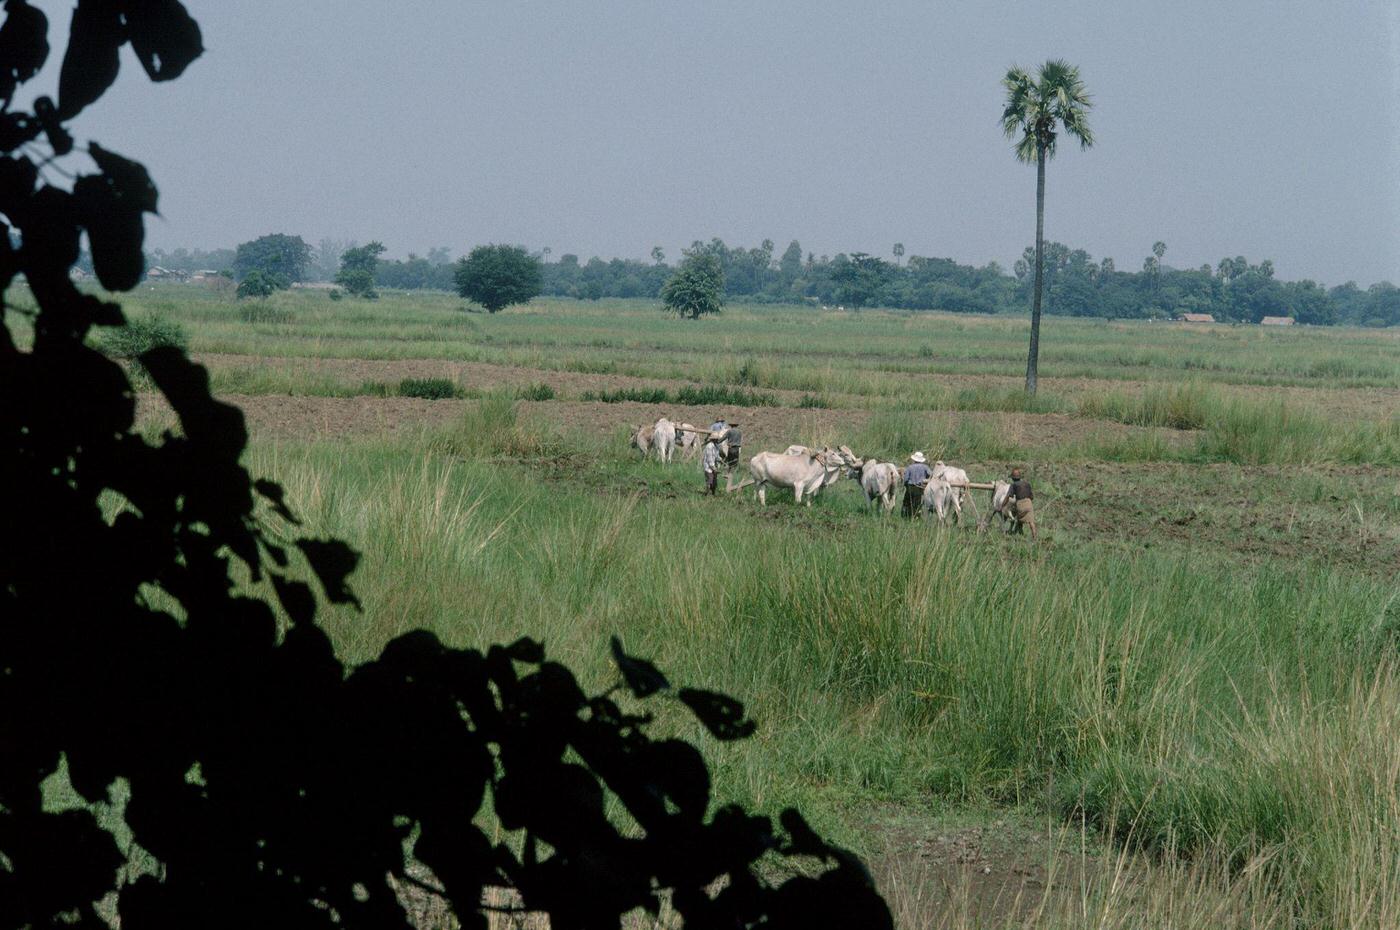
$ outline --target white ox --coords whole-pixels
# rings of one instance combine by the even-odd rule
[[[664,463],[669,463],[672,459],[676,444],[676,431],[675,426],[670,420],[663,416],[656,421],[653,428],[653,445],[658,459]]]
[[[639,450],[643,459],[645,459],[649,453],[653,443],[653,437],[654,427],[644,425],[636,428],[630,439],[630,446]]]
[[[893,463],[882,463],[875,461],[863,461],[857,468],[860,482],[868,503],[873,509],[878,501],[887,514],[895,506],[897,490],[900,484],[902,473],[898,465]]]
[[[936,516],[940,524],[944,523],[950,506],[957,512],[959,522],[961,522],[961,512],[959,499],[960,489],[953,487],[944,477],[931,477],[925,485],[922,500],[922,507],[926,514],[932,514]]]
[[[985,528],[993,516],[999,518],[1001,528],[1005,533],[1014,523],[1014,500],[1010,493],[1010,483],[1002,480],[996,480],[991,493],[991,511],[985,521],[979,520],[979,529]]]
[[[757,485],[757,494],[760,505],[766,505],[766,488],[769,484],[777,488],[792,488],[796,502],[801,503],[806,495],[808,507],[813,496],[824,487],[840,479],[844,463],[841,454],[829,448],[815,453],[803,455],[789,455],[762,451],[750,459],[749,468],[752,481]]]
[[[969,479],[965,470],[954,466],[950,466],[941,461],[935,461],[930,469],[932,479],[939,479],[949,486],[945,508],[950,505],[955,513],[958,525],[963,525],[962,505],[971,499],[968,487]],[[941,523],[944,518],[944,513],[941,509],[938,514]],[[925,498],[927,500],[929,492],[926,487]]]

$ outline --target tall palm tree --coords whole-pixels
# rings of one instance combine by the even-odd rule
[[[1032,394],[1036,392],[1040,324],[1043,288],[1045,172],[1046,161],[1054,156],[1058,134],[1062,131],[1079,140],[1082,148],[1090,147],[1094,140],[1086,117],[1092,104],[1077,68],[1061,59],[1044,62],[1034,76],[1018,66],[1010,68],[1002,81],[1008,95],[1001,123],[1008,138],[1016,140],[1014,151],[1019,161],[1037,165],[1037,191],[1034,293],[1030,342],[1026,379],[1026,392]]]

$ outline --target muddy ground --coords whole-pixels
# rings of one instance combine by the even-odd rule
[[[940,430],[952,431],[964,419],[992,428],[1012,445],[1028,449],[1027,463],[1037,494],[1037,510],[1047,545],[1068,545],[1077,540],[1107,542],[1126,550],[1168,547],[1288,565],[1306,560],[1387,580],[1400,575],[1400,469],[1365,466],[1254,466],[1062,461],[1055,450],[1087,438],[1114,438],[1154,431],[1170,444],[1192,443],[1192,434],[1169,430],[1151,430],[1057,414],[925,413],[935,455]],[[457,420],[473,401],[359,397],[231,396],[225,398],[243,409],[255,439],[278,441],[399,437],[406,443]],[[627,428],[665,414],[702,425],[721,413],[743,424],[747,450],[780,449],[792,442],[851,444],[872,414],[858,410],[805,410],[790,408],[689,408],[627,403],[521,402],[527,412],[583,434],[607,437],[623,451]],[[641,492],[676,497],[698,490],[701,481],[693,465],[678,465],[663,480],[640,479],[628,469],[601,471],[593,488],[600,493]],[[847,503],[791,515],[785,494],[772,497],[766,517],[840,525],[852,518],[859,491],[851,482],[828,493]],[[157,398],[143,394],[138,416],[149,425],[169,422],[170,413]],[[974,480],[991,480],[1011,464],[1003,461],[960,461]],[[979,495],[974,503],[985,512],[987,502]]]
[[[746,449],[781,448],[793,442],[847,443],[871,418],[871,411],[851,409],[802,409],[791,407],[682,406],[633,403],[562,401],[521,402],[523,410],[571,429],[605,435],[654,421],[664,414],[675,421],[706,425],[720,415],[743,426]],[[253,435],[259,438],[306,440],[400,434],[452,423],[475,401],[362,396],[342,397],[225,394],[221,397],[243,409]],[[1006,444],[1044,450],[1090,438],[1116,439],[1153,433],[1172,446],[1193,441],[1189,432],[1081,419],[1062,414],[997,413],[981,411],[922,411],[911,414],[926,421],[935,445],[939,429],[950,432],[966,421],[994,431]],[[140,397],[138,418],[152,423],[169,414],[160,398],[147,394]]]

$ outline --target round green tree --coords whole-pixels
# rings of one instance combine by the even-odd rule
[[[241,282],[252,273],[259,272],[278,289],[285,289],[293,283],[302,280],[311,257],[311,247],[298,236],[283,234],[271,234],[238,245],[232,268],[235,278]]]
[[[508,306],[525,303],[541,292],[542,279],[539,262],[522,247],[503,245],[482,245],[475,248],[457,264],[455,279],[460,295],[479,304],[492,314]]]
[[[379,264],[379,256],[386,251],[385,246],[376,240],[364,246],[347,249],[341,256],[341,266],[335,281],[350,294],[372,300],[377,299],[378,295],[374,288],[376,272]]]
[[[723,273],[719,260],[712,254],[688,254],[675,272],[662,287],[661,296],[666,309],[677,314],[684,319],[698,319],[704,315],[718,313],[722,309]]]

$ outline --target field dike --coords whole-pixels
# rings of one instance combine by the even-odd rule
[[[656,475],[660,467],[564,443],[505,404],[427,444],[328,443],[253,447],[250,467],[283,482],[308,531],[346,537],[366,553],[353,582],[366,611],[329,616],[339,650],[350,659],[372,655],[390,637],[420,626],[457,645],[534,635],[594,685],[609,679],[602,646],[613,632],[679,680],[723,690],[746,699],[761,728],[751,741],[720,747],[663,706],[661,723],[701,742],[713,767],[718,794],[774,811],[793,802],[867,854],[876,851],[859,812],[877,804],[1015,807],[1113,841],[1117,850],[1074,894],[1030,896],[1011,912],[1028,925],[1232,927],[1400,927],[1400,672],[1400,604],[1394,584],[1301,564],[1230,565],[1164,552],[1125,553],[1105,546],[1033,547],[1003,537],[945,533],[892,520],[825,522],[820,513],[679,495],[587,492],[596,475]],[[906,926],[974,926],[987,914],[919,882],[896,860],[880,878]]]

